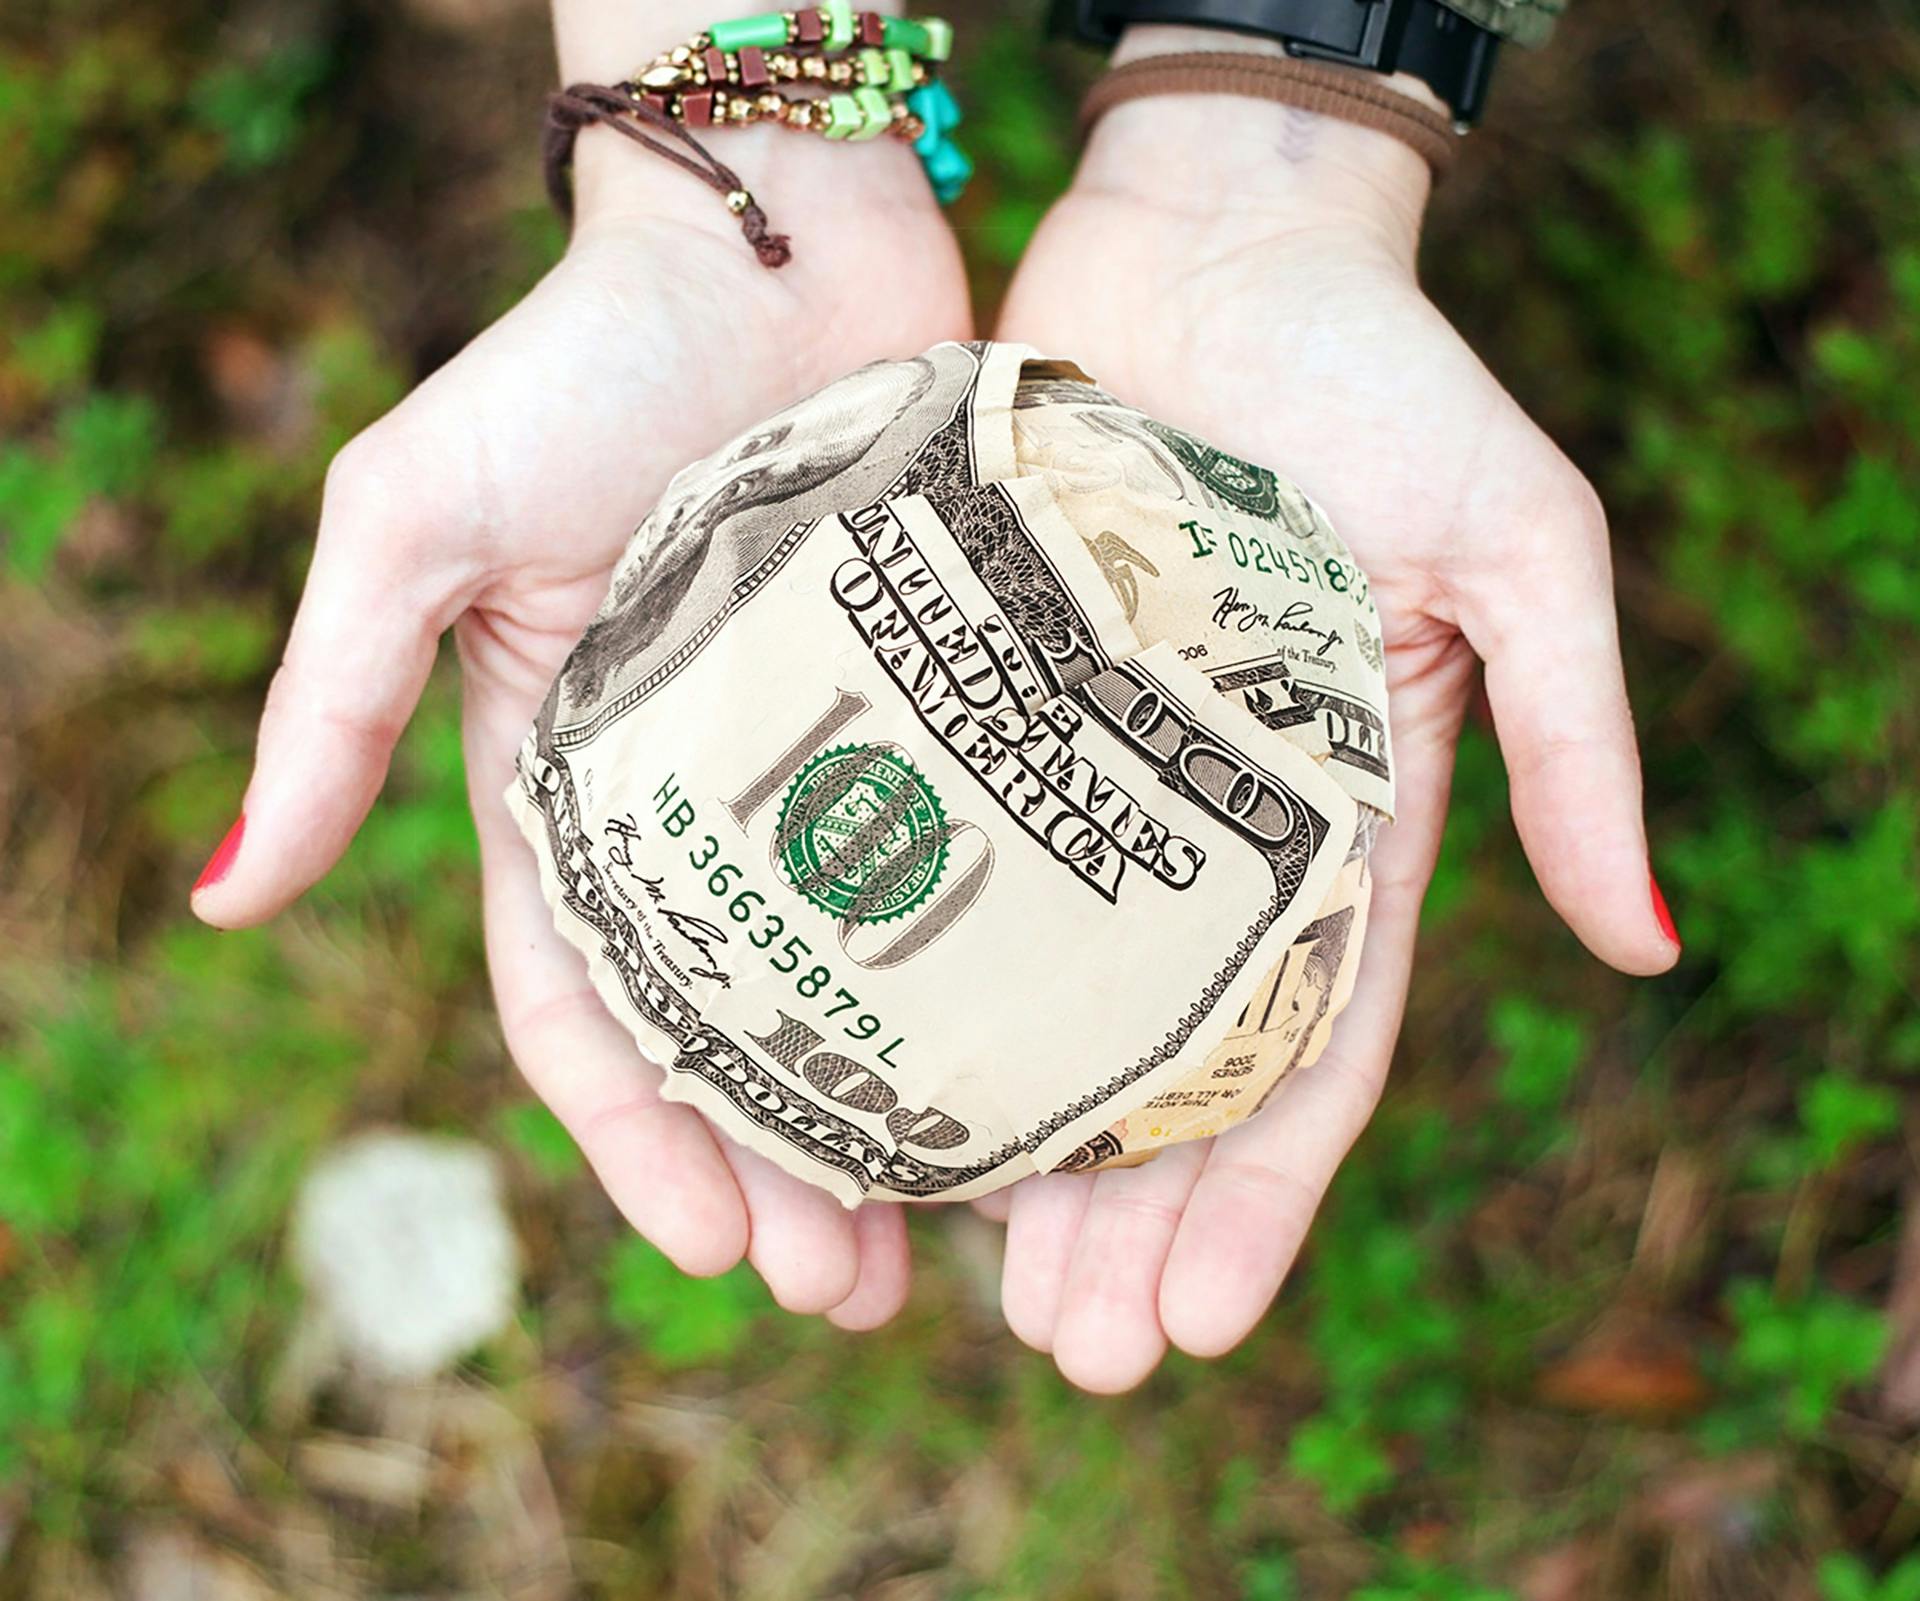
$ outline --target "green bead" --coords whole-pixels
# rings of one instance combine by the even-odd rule
[[[773,13],[715,23],[707,31],[713,47],[731,53],[747,47],[783,48],[788,42],[786,21],[782,15]]]
[[[854,97],[845,93],[835,93],[828,96],[826,102],[829,116],[824,136],[830,140],[845,140],[864,124],[864,116]]]
[[[884,52],[889,65],[893,89],[898,92],[910,91],[914,86],[912,58],[908,52],[899,48],[889,48]]]
[[[943,18],[929,17],[920,20],[919,24],[929,40],[923,53],[924,58],[936,62],[943,62],[950,58],[953,41],[953,30],[951,24]]]
[[[888,16],[883,20],[883,41],[887,46],[902,48],[918,56],[926,56],[931,42],[924,26],[918,21],[907,18]]]
[[[884,91],[889,87],[891,68],[887,58],[880,50],[869,48],[860,51],[858,57],[865,85]]]
[[[851,0],[824,0],[820,8],[827,19],[822,49],[827,53],[844,52],[854,40],[854,24]]]
[[[878,88],[862,87],[854,90],[854,97],[865,119],[862,126],[849,135],[850,142],[863,142],[875,138],[887,128],[891,121],[891,108],[887,98]]]

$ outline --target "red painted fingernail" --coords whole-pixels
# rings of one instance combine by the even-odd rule
[[[1660,926],[1667,939],[1678,948],[1682,943],[1662,890],[1655,876],[1649,871],[1649,879],[1652,903]]]
[[[246,820],[243,813],[238,817],[203,868],[193,887],[193,893],[218,884],[226,877],[237,857],[244,833]]]

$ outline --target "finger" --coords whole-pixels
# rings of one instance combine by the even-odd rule
[[[447,566],[423,537],[421,499],[388,448],[370,433],[341,453],[330,471],[315,554],[283,660],[270,687],[258,732],[253,772],[235,825],[205,868],[191,898],[195,914],[216,927],[250,926],[275,914],[331,868],[360,826],[384,782],[394,744],[414,709],[434,660],[437,640],[463,605],[470,577]]]
[[[1098,1173],[1072,1250],[1053,1333],[1052,1350],[1057,1367],[1070,1382],[1095,1394],[1118,1394],[1137,1386],[1156,1366],[1167,1349],[1158,1304],[1162,1273],[1185,1207],[1207,1155],[1207,1145],[1197,1141],[1168,1148],[1143,1166]]]
[[[1215,1140],[1179,1224],[1159,1287],[1161,1327],[1174,1345],[1193,1356],[1217,1357],[1239,1343],[1263,1315],[1290,1269],[1325,1189],[1376,1105],[1399,1028],[1414,949],[1420,903],[1437,854],[1462,693],[1471,664],[1456,658],[1417,683],[1395,685],[1398,820],[1383,831],[1370,861],[1373,895],[1355,990],[1321,1059],[1284,1080],[1262,1112]]]
[[[723,1145],[751,1218],[747,1256],[775,1299],[787,1311],[808,1315],[826,1312],[844,1302],[855,1290],[861,1260],[856,1242],[855,1215],[828,1192],[800,1180],[744,1147],[723,1139]]]
[[[1013,1185],[979,1197],[969,1203],[978,1215],[992,1222],[1003,1225],[1007,1223],[1012,1200]]]
[[[841,1329],[859,1333],[879,1328],[896,1316],[906,1302],[911,1277],[908,1231],[903,1205],[868,1202],[853,1215],[858,1266],[856,1282],[850,1295],[827,1313],[828,1320]]]
[[[1091,1197],[1094,1176],[1085,1174],[1045,1174],[1024,1179],[1012,1187],[1002,1272],[1002,1309],[1011,1330],[1023,1342],[1041,1353],[1050,1351],[1064,1281],[1079,1227]]]
[[[643,1056],[628,1031],[611,1016],[590,984],[583,957],[560,937],[539,884],[536,864],[497,794],[482,793],[496,771],[472,749],[469,760],[481,852],[489,968],[508,1046],[530,1085],[570,1132],[615,1205],[635,1229],[685,1272],[706,1277],[736,1266],[747,1250],[749,1219],[740,1188],[708,1125],[690,1108],[662,1098],[662,1070]],[[469,716],[469,746],[477,720]]]
[[[1569,468],[1549,492],[1525,503],[1520,514],[1531,518],[1521,554],[1499,570],[1462,586],[1461,625],[1486,664],[1486,690],[1510,777],[1512,813],[1524,847],[1548,901],[1595,955],[1630,974],[1654,974],[1673,966],[1680,950],[1652,876],[1643,820],[1641,772],[1620,653],[1604,514],[1590,488]]]

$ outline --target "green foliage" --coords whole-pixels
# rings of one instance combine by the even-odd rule
[[[0,737],[0,1529],[0,1593],[105,1594],[44,1553],[117,1551],[132,1519],[179,1517],[244,1543],[203,1501],[173,1505],[172,1472],[204,1451],[232,1464],[252,1511],[298,1501],[297,1446],[264,1405],[294,1314],[277,1239],[294,1182],[324,1143],[363,1120],[487,1129],[516,1154],[516,1204],[542,1250],[527,1338],[567,1421],[537,1426],[588,1596],[731,1590],[830,1530],[856,1553],[817,1592],[916,1584],[957,1595],[1493,1601],[1537,1553],[1592,1542],[1622,1557],[1588,1593],[1681,1601],[1720,1543],[1782,1595],[1812,1590],[1811,1551],[1858,1540],[1818,1564],[1825,1601],[1920,1601],[1916,1563],[1882,1560],[1912,1527],[1912,1445],[1856,1417],[1884,1349],[1901,1123],[1920,1064],[1920,778],[1920,181],[1902,160],[1912,91],[1887,75],[1920,38],[1883,8],[1777,23],[1756,3],[1573,14],[1593,34],[1531,68],[1540,124],[1434,209],[1425,273],[1438,302],[1597,482],[1610,508],[1655,851],[1688,944],[1676,977],[1638,986],[1604,975],[1541,905],[1507,820],[1507,782],[1491,727],[1469,718],[1424,926],[1406,1043],[1379,1115],[1336,1183],[1278,1311],[1225,1363],[1174,1362],[1135,1398],[1090,1402],[996,1332],[991,1276],[936,1219],[916,1219],[917,1292],[902,1329],[859,1341],[777,1313],[747,1271],[692,1282],[615,1225],[571,1139],[508,1072],[487,999],[454,682],[438,674],[360,841],[302,909],[267,933],[217,936],[184,923],[183,889],[231,815],[336,448],[537,278],[565,245],[523,140],[537,113],[522,37],[378,8],[223,11],[136,0],[107,13],[57,0],[32,10],[32,44],[0,41],[0,645],[19,722]],[[984,312],[1072,166],[1073,60],[1031,49],[1032,17],[975,14],[958,66],[980,178],[955,215]],[[1539,1399],[1539,1374],[1628,1308],[1697,1356],[1715,1397],[1700,1420],[1574,1414]],[[459,1593],[484,1587],[433,1570],[434,1522],[328,1504],[322,1516],[356,1591]],[[1764,1458],[1779,1480],[1763,1518],[1720,1513],[1671,1536],[1681,1560],[1635,1545],[1672,1514],[1663,1478],[1703,1449]],[[656,1393],[663,1370],[731,1444],[640,1448],[616,1397]],[[1707,1197],[1657,1271],[1646,1271],[1672,1189]],[[221,376],[228,338],[259,354],[258,385]],[[604,1570],[622,1551],[646,1569],[632,1584]],[[1892,48],[1839,53],[1881,25]],[[445,75],[415,93],[427,44]]]
[[[1496,1083],[1496,1093],[1505,1104],[1523,1112],[1541,1114],[1560,1106],[1588,1052],[1589,1030],[1584,1018],[1542,1005],[1527,995],[1508,995],[1495,1002],[1489,1021],[1489,1036],[1507,1057]]]
[[[1304,1421],[1294,1432],[1288,1444],[1288,1463],[1294,1473],[1318,1486],[1330,1510],[1342,1514],[1353,1512],[1367,1499],[1393,1481],[1392,1465],[1382,1448],[1367,1432],[1364,1424],[1321,1414]]]
[[[1830,1170],[1863,1143],[1895,1133],[1900,1126],[1901,1102],[1890,1087],[1859,1080],[1841,1072],[1825,1071],[1805,1085],[1799,1102],[1807,1146],[1807,1161],[1817,1170]]]
[[[1880,1577],[1876,1577],[1865,1561],[1850,1553],[1831,1553],[1821,1559],[1817,1572],[1822,1601],[1920,1601],[1920,1555],[1908,1555]]]
[[[1755,1409],[1762,1429],[1781,1429],[1791,1437],[1814,1437],[1826,1424],[1844,1391],[1870,1378],[1885,1350],[1887,1330],[1881,1314],[1843,1296],[1817,1290],[1800,1299],[1782,1302],[1764,1283],[1746,1278],[1730,1285],[1727,1304],[1738,1334],[1729,1355],[1730,1374]]]
[[[648,1356],[665,1369],[677,1369],[722,1363],[741,1354],[757,1321],[772,1307],[759,1279],[745,1265],[708,1280],[687,1277],[656,1249],[637,1237],[626,1237],[613,1248],[606,1266],[608,1312],[615,1324],[639,1337]]]
[[[506,1142],[518,1151],[545,1180],[556,1183],[579,1175],[585,1163],[578,1148],[562,1124],[543,1104],[536,1101],[521,1101],[502,1108],[496,1118],[496,1124]]]
[[[85,985],[66,1006],[32,1019],[27,1034],[0,1058],[0,1214],[21,1260],[0,1285],[0,1448],[41,1482],[50,1518],[74,1519],[123,1418],[139,1397],[190,1376],[232,1371],[229,1358],[276,1292],[261,1255],[285,1210],[302,1154],[334,1123],[340,1086],[363,1052],[351,1029],[324,1026],[287,993],[288,976],[265,946],[199,931],[166,943],[148,973],[124,976],[117,995],[103,983]],[[183,986],[168,968],[192,975]]]
[[[189,101],[196,121],[222,138],[228,164],[243,171],[265,167],[287,156],[302,133],[302,103],[323,81],[327,68],[327,56],[313,40],[296,40],[279,47],[253,63],[221,62],[203,75],[193,86]]]
[[[1351,1601],[1513,1601],[1512,1592],[1487,1586],[1466,1575],[1424,1562],[1402,1561],[1388,1580],[1366,1586],[1354,1592]]]

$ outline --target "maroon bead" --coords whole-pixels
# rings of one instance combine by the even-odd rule
[[[825,25],[823,13],[816,8],[796,12],[795,43],[801,45],[820,45],[825,36]]]
[[[883,18],[878,13],[866,12],[858,15],[858,42],[863,46],[880,48],[884,42],[884,27]]]
[[[651,91],[644,91],[641,97],[644,104],[663,114],[670,114],[670,104],[669,97],[665,92]]]
[[[704,53],[704,65],[710,83],[723,84],[727,81],[726,56],[719,48],[710,47]]]
[[[748,46],[738,51],[739,80],[742,87],[750,89],[766,87],[771,81],[764,52],[761,48]]]
[[[679,101],[681,119],[686,127],[706,127],[712,124],[714,95],[711,90],[700,90],[681,94]]]

